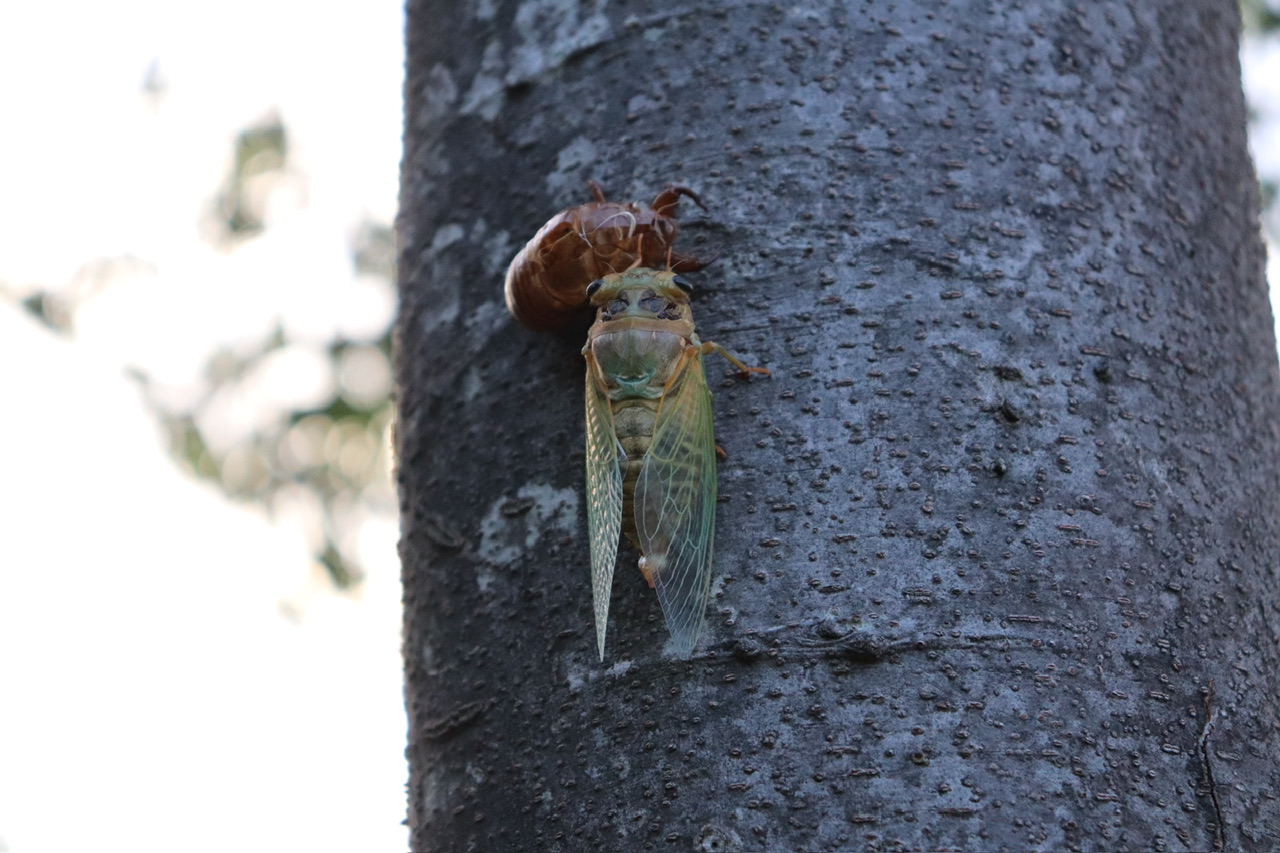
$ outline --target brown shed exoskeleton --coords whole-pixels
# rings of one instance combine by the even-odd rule
[[[564,210],[547,222],[510,262],[505,281],[505,301],[512,315],[526,327],[539,331],[556,331],[576,316],[583,315],[588,305],[587,285],[603,276],[636,267],[666,268],[673,272],[695,271],[707,265],[695,257],[678,254],[673,248],[678,232],[676,219],[679,197],[686,196],[703,206],[695,191],[681,184],[669,184],[650,205],[642,202],[607,202],[600,186],[592,180],[590,186],[596,200]]]

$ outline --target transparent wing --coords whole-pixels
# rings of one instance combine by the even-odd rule
[[[589,351],[585,354],[587,363],[585,396],[586,424],[586,475],[588,523],[592,570],[592,593],[599,657],[603,658],[612,583],[620,535],[623,500],[621,471],[619,466],[618,445],[611,408],[603,387],[598,363]]]
[[[653,436],[635,489],[635,512],[644,570],[654,584],[676,652],[686,658],[691,654],[701,631],[709,597],[716,497],[716,463],[711,399],[698,351],[691,346],[660,403]]]

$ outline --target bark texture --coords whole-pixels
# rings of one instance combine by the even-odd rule
[[[398,433],[414,850],[1071,851],[1273,851],[1280,845],[1276,567],[1280,559],[1280,391],[1239,75],[1235,0],[1168,3],[887,0],[836,3],[478,2],[410,2],[406,142],[403,172]],[[681,248],[721,258],[695,278],[699,333],[774,371],[772,378],[738,381],[709,361],[723,461],[714,594],[707,633],[689,663],[666,657],[659,604],[622,548],[605,665],[596,663],[582,485],[582,329],[550,336],[522,330],[505,314],[500,287],[507,260],[553,212],[586,199],[592,177],[619,199],[650,199],[670,179],[694,185],[710,210],[684,209]]]

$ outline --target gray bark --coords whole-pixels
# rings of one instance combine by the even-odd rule
[[[409,3],[406,151],[403,172],[398,436],[411,772],[409,804],[414,850],[1081,850],[1277,850],[1280,821],[1276,699],[1280,392],[1238,67],[1236,3],[1002,2],[589,3]],[[650,199],[670,179],[702,192],[708,213],[686,206],[680,248],[721,257],[694,280],[700,333],[774,372],[746,383],[712,360],[722,493],[709,627],[691,662],[666,657],[659,604],[622,548],[605,664],[596,663],[582,485],[582,332],[529,333],[506,317],[500,289],[505,263],[547,217],[586,198],[589,177],[620,199]]]

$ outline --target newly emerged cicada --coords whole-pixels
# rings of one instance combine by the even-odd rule
[[[709,598],[717,484],[716,453],[710,395],[701,358],[710,352],[722,354],[744,374],[769,371],[748,366],[718,344],[701,342],[695,332],[686,280],[674,272],[637,268],[596,279],[586,290],[598,313],[583,350],[586,362],[586,479],[594,613],[599,655],[603,661],[610,593],[621,531],[641,554],[639,569],[657,593],[675,653],[687,659],[699,638]]]
[[[669,184],[650,205],[640,202],[606,202],[602,188],[592,180],[590,186],[596,201],[565,209],[546,223],[513,259],[508,268],[504,287],[506,302],[511,314],[525,326],[538,331],[555,331],[587,309],[586,286],[604,275],[639,266],[656,266],[666,262],[674,271],[694,271],[706,265],[694,257],[677,254],[672,250],[678,231],[676,217],[679,198],[686,195],[701,206],[701,199],[687,185]]]

